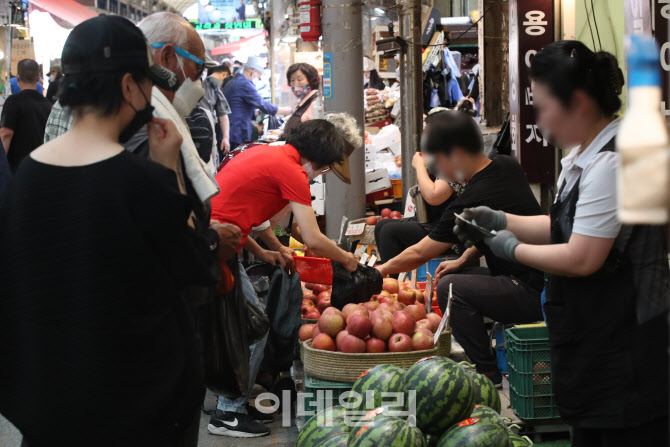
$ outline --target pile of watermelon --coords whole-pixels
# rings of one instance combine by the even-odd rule
[[[513,433],[508,428],[506,422],[500,415],[500,399],[497,391],[489,379],[447,358],[435,356],[419,360],[407,370],[391,365],[378,365],[365,372],[354,384],[346,404],[327,409],[310,418],[298,436],[297,447],[508,447],[532,447],[532,442]]]

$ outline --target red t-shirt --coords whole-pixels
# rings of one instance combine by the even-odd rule
[[[233,157],[215,177],[221,192],[211,200],[212,209],[211,218],[221,222],[235,224],[241,229],[244,243],[252,228],[268,220],[279,212],[291,201],[311,206],[311,193],[306,171],[300,164],[301,158],[297,150],[292,145],[275,143],[251,148]]]

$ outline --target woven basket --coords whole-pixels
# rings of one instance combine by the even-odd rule
[[[307,375],[320,379],[335,382],[353,383],[359,378],[361,374],[370,368],[382,364],[390,364],[407,369],[422,358],[433,356],[441,356],[446,357],[450,356],[451,340],[451,330],[447,329],[441,334],[436,347],[429,350],[394,353],[389,352],[381,353],[370,353],[356,354],[318,350],[311,347],[312,340],[307,340],[301,344],[301,359],[304,364],[304,370]]]
[[[351,236],[346,236],[350,241],[354,241],[358,240],[361,245],[376,245],[374,231],[376,226],[372,225],[366,225],[364,231],[361,235]],[[367,218],[364,218],[351,221],[350,224],[365,223],[367,220]]]

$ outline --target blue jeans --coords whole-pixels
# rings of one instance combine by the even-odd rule
[[[253,389],[257,375],[259,371],[264,354],[265,347],[267,342],[268,333],[261,340],[249,347],[250,351],[250,362],[249,383],[248,390],[245,396],[240,396],[236,398],[219,395],[217,409],[226,412],[246,413],[246,407]],[[266,304],[260,300],[254,290],[250,280],[241,264],[240,266],[240,283],[244,295],[246,299],[264,309]]]

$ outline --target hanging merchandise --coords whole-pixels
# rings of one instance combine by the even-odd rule
[[[305,1],[300,1],[299,6],[300,31],[303,41],[318,41],[321,34],[321,0],[309,0]]]

